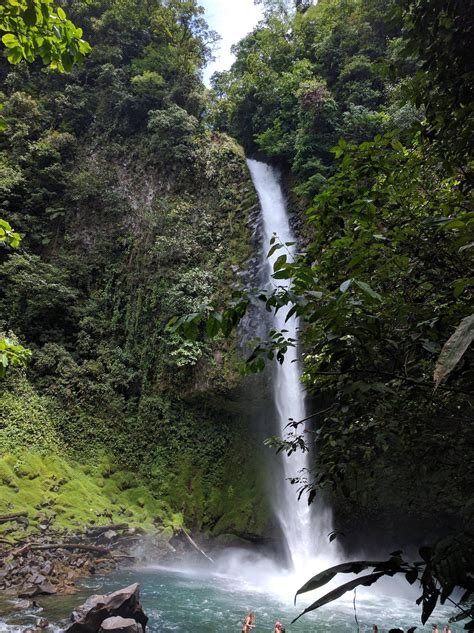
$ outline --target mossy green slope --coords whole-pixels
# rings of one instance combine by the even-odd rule
[[[67,461],[57,455],[43,455],[29,453],[7,454],[0,459],[0,514],[28,512],[29,530],[36,529],[40,523],[48,522],[53,530],[77,531],[92,525],[105,525],[113,523],[127,523],[131,527],[140,527],[151,530],[159,524],[163,528],[179,528],[183,521],[182,515],[174,511],[131,473],[126,473],[112,469],[110,461],[105,458],[96,468]],[[3,530],[9,529],[11,525],[4,524]]]

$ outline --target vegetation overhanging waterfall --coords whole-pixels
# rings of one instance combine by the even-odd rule
[[[319,558],[324,541],[331,530],[332,519],[330,510],[319,504],[313,513],[308,505],[304,495],[298,500],[298,485],[292,485],[290,479],[298,478],[303,481],[306,476],[309,465],[308,453],[297,451],[290,457],[281,455],[281,480],[275,481],[274,508],[284,534],[292,564],[295,570],[307,569],[308,559]],[[278,249],[267,258],[271,240],[275,236],[279,243],[285,245],[286,253],[291,258],[295,250],[295,237],[291,228],[287,206],[277,169],[260,161],[249,159],[248,164],[252,179],[260,201],[263,233],[261,263],[264,273],[265,283],[269,285],[276,282],[272,278],[273,264],[282,253]],[[277,416],[277,431],[282,436],[286,435],[289,419],[297,421],[305,418],[304,390],[300,380],[300,368],[296,343],[298,335],[298,320],[292,316],[287,320],[288,310],[279,310],[273,317],[271,326],[280,331],[285,331],[286,339],[295,341],[295,346],[289,347],[284,364],[274,363],[273,370],[272,390]],[[289,283],[286,279],[278,282],[281,288],[288,288]]]

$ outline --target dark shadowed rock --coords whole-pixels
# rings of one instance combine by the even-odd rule
[[[142,626],[137,622],[133,619],[129,618],[126,619],[119,616],[108,618],[102,622],[100,633],[142,633]]]
[[[130,619],[140,624],[144,633],[148,619],[141,606],[139,599],[139,586],[136,582],[135,584],[107,595],[94,595],[87,599],[85,603],[72,613],[71,618],[73,623],[66,631],[66,633],[98,633],[104,620],[118,616],[125,619]]]

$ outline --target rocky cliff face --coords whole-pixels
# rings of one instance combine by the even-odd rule
[[[5,110],[7,136],[2,139],[0,186],[11,223],[24,234],[21,250],[1,254],[0,283],[1,330],[8,331],[32,348],[33,359],[26,373],[14,372],[0,386],[0,452],[5,471],[20,469],[26,450],[35,455],[59,455],[74,468],[86,468],[87,494],[74,493],[77,505],[62,504],[53,491],[55,520],[71,526],[85,522],[95,479],[103,461],[112,465],[110,477],[121,479],[107,493],[114,514],[124,502],[119,497],[126,491],[129,505],[140,504],[149,518],[158,517],[171,526],[170,510],[192,527],[217,534],[225,532],[260,536],[268,523],[261,466],[253,453],[252,424],[241,403],[236,340],[194,344],[166,331],[166,324],[173,315],[188,313],[210,303],[223,303],[247,269],[253,246],[249,221],[256,200],[241,148],[227,136],[210,133],[202,121],[202,109],[153,98],[143,104],[130,86],[137,84],[126,58],[97,58],[71,76],[57,78],[25,67],[2,69],[8,89]],[[36,500],[16,497],[5,479],[0,511],[34,510]],[[124,91],[131,90],[127,107],[110,101],[112,65]],[[130,113],[140,105],[141,111],[132,122]],[[18,484],[21,494],[26,483],[20,478]]]
[[[74,165],[80,185],[67,195],[74,199],[54,245],[35,246],[10,256],[2,270],[6,289],[3,300],[12,316],[10,326],[35,350],[27,378],[13,375],[3,387],[0,440],[4,449],[14,454],[29,446],[41,453],[66,451],[73,458],[97,465],[100,454],[107,453],[118,469],[135,470],[170,507],[183,514],[186,522],[200,529],[260,534],[267,518],[254,520],[253,503],[262,500],[263,488],[245,437],[251,432],[239,402],[240,379],[237,368],[235,342],[191,343],[165,331],[167,322],[172,315],[192,312],[208,302],[224,300],[247,266],[252,247],[248,213],[256,204],[241,149],[226,137],[203,135],[196,144],[195,161],[188,172],[165,173],[150,161],[108,155],[106,150],[83,148]],[[35,297],[25,313],[20,307]],[[45,432],[37,433],[41,416]]]

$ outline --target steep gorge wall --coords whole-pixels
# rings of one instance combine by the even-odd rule
[[[0,140],[0,185],[2,213],[24,237],[20,250],[0,252],[0,328],[25,343],[34,353],[27,371],[13,371],[0,386],[0,454],[4,468],[0,512],[27,506],[35,511],[39,495],[52,502],[49,513],[58,512],[57,523],[71,527],[95,515],[90,506],[98,500],[95,483],[113,479],[100,503],[122,506],[125,491],[137,522],[152,521],[154,513],[171,526],[183,520],[191,527],[217,534],[228,532],[260,537],[268,525],[262,469],[254,454],[261,446],[242,400],[236,340],[194,344],[164,330],[172,315],[189,313],[211,302],[223,303],[245,271],[253,250],[249,217],[257,202],[241,148],[227,136],[210,132],[204,119],[206,96],[198,71],[206,55],[205,29],[199,22],[191,32],[186,25],[198,10],[190,6],[192,17],[179,14],[174,7],[156,6],[156,21],[151,20],[146,3],[100,3],[73,7],[94,49],[86,65],[65,76],[25,64],[16,67],[0,64],[6,129]],[[79,479],[88,490],[77,491],[62,505],[47,467],[50,454],[63,461],[70,480]],[[160,20],[167,18],[168,30],[164,32]]]
[[[185,182],[176,183],[176,174],[165,173],[136,157],[131,161],[125,153],[110,157],[106,151],[83,147],[73,167],[76,181],[75,204],[54,243],[31,253],[27,247],[9,257],[2,267],[4,303],[10,316],[8,327],[31,346],[35,355],[25,378],[14,374],[2,388],[0,440],[2,451],[17,452],[30,447],[41,453],[66,451],[73,459],[96,465],[104,453],[122,469],[135,472],[168,507],[180,512],[189,525],[216,533],[227,531],[260,535],[268,518],[264,511],[255,512],[255,504],[263,504],[263,477],[249,448],[252,429],[237,394],[240,382],[234,343],[192,344],[164,331],[171,315],[191,312],[211,300],[225,300],[251,252],[248,213],[255,200],[241,150],[227,137],[205,135],[196,142],[196,159]]]

